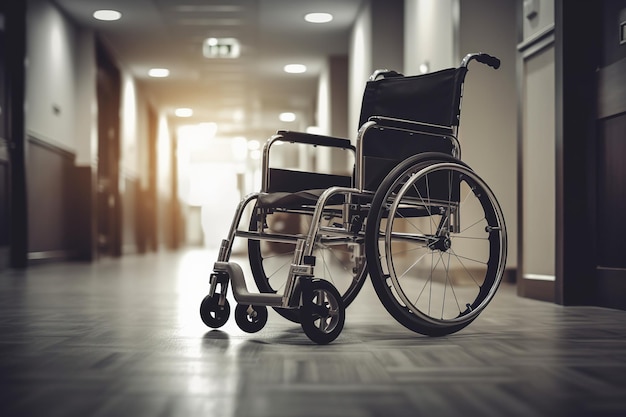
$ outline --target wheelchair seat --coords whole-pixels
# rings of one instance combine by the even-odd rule
[[[320,196],[327,189],[307,189],[295,192],[282,192],[262,193],[258,196],[257,205],[260,208],[295,208],[305,206],[315,206]],[[345,200],[344,196],[339,194],[331,197],[328,201],[329,205],[334,205],[343,204]]]

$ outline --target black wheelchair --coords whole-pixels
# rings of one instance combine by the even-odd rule
[[[237,304],[234,314],[238,327],[247,332],[257,332],[267,323],[268,305],[288,320],[300,323],[305,334],[316,344],[331,343],[343,330],[346,307],[356,298],[368,274],[381,303],[399,323],[416,332],[431,336],[443,336],[461,330],[475,319],[493,298],[504,274],[507,251],[507,239],[504,217],[494,194],[488,186],[461,158],[460,144],[457,138],[464,81],[470,62],[474,60],[498,69],[501,61],[487,53],[467,54],[459,67],[416,76],[407,76],[388,70],[377,70],[367,83],[364,93],[356,146],[346,139],[289,131],[279,131],[264,144],[262,163],[262,189],[243,198],[235,213],[228,236],[222,242],[210,279],[209,293],[201,303],[200,314],[204,324],[217,329],[229,319],[230,307],[226,295],[230,283]],[[343,175],[271,167],[270,158],[272,147],[279,142],[329,148],[350,154],[354,162],[353,170]],[[247,239],[250,267],[258,292],[249,292],[241,266],[229,261],[235,237]],[[251,213],[249,222],[241,226],[243,213]]]

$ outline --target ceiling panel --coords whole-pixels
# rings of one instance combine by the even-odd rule
[[[224,131],[253,135],[270,133],[281,127],[276,117],[280,111],[296,111],[312,119],[317,91],[317,78],[327,56],[347,54],[351,28],[362,0],[221,0],[55,0],[79,25],[93,28],[110,48],[118,61],[134,76],[156,108],[166,111],[179,107],[192,107],[196,115],[191,121],[224,123]],[[241,42],[241,54],[239,59],[207,59],[202,54],[202,42],[208,37],[235,37]],[[118,22],[97,22],[90,16],[98,8],[109,8],[121,11],[124,17]],[[306,12],[328,11],[334,15],[334,21],[323,25],[313,25],[302,20]],[[286,63],[305,63],[310,68],[306,74],[285,74],[282,69]],[[170,77],[163,79],[152,79],[147,76],[148,68],[163,67],[170,69]]]

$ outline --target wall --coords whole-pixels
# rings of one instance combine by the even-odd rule
[[[81,48],[78,40],[83,34],[52,5],[46,1],[34,0],[29,2],[27,9],[27,46],[25,124],[27,135],[26,143],[28,236],[28,261],[71,258],[76,248],[75,236],[71,232],[72,221],[75,217],[76,192],[73,171],[77,154],[77,122],[79,116],[78,95],[75,80],[84,81],[81,65],[83,57],[88,59],[88,50]],[[86,94],[80,99],[89,100]]]
[[[157,224],[159,228],[157,235],[159,245],[169,248],[175,248],[178,243],[177,226],[180,220],[179,208],[177,202],[178,198],[173,189],[173,185],[176,180],[175,168],[176,169],[174,148],[175,144],[175,137],[168,122],[168,117],[164,112],[158,116],[157,141],[157,199],[156,203],[157,207]]]
[[[554,279],[555,233],[554,207],[555,189],[554,175],[555,163],[554,131],[555,127],[554,89],[546,87],[555,85],[554,48],[549,48],[538,53],[524,64],[525,86],[523,93],[523,117],[522,121],[523,139],[522,153],[523,173],[522,189],[523,199],[522,205],[523,219],[523,250],[524,258],[523,270],[526,279]]]
[[[520,109],[520,129],[518,133],[520,173],[519,196],[520,202],[519,225],[519,254],[518,293],[523,296],[550,301],[554,301],[556,222],[556,205],[555,176],[556,170],[555,91],[556,87],[554,30],[555,10],[553,0],[543,0],[525,3],[535,6],[534,12],[524,8],[522,0],[518,0],[520,15],[518,25],[522,28],[518,45],[518,93]]]
[[[92,259],[94,254],[92,250],[86,250],[96,238],[93,228],[97,214],[93,200],[96,192],[95,177],[98,160],[98,116],[96,82],[95,33],[79,27],[58,10],[52,2],[44,0],[29,0],[27,10],[27,46],[25,126],[28,138],[27,149],[27,184],[29,223],[29,259],[70,258],[77,255],[82,259]],[[120,105],[121,157],[120,188],[123,207],[122,233],[125,251],[133,251],[136,243],[136,201],[141,182],[147,183],[148,171],[146,158],[148,143],[147,103],[129,73],[123,71],[122,98]]]
[[[471,52],[488,52],[500,58],[503,64],[497,72],[474,61],[466,78],[459,135],[462,148],[462,157],[487,183],[493,190],[501,205],[507,222],[509,249],[507,266],[511,272],[517,267],[517,140],[516,61],[517,34],[516,29],[516,0],[475,0],[468,2],[453,0],[405,0],[405,70],[406,74],[418,74],[423,72],[422,64],[427,64],[428,72],[458,66],[462,57]]]
[[[362,97],[366,82],[374,70],[381,68],[400,69],[404,68],[404,1],[396,0],[372,0],[364,1],[351,32],[349,66],[349,83],[348,118],[350,138],[355,139],[358,126]]]
[[[517,267],[517,113],[516,86],[516,45],[517,41],[515,0],[473,0],[469,2],[460,1],[460,15],[458,47],[462,56],[474,52],[486,52],[498,57],[501,61],[501,67],[496,71],[475,61],[470,64],[464,87],[464,93],[459,134],[462,150],[462,159],[472,167],[486,182],[494,192],[503,210],[508,232],[508,253],[507,266],[511,271]],[[458,66],[461,58],[457,58],[453,66]]]
[[[347,123],[348,97],[348,73],[349,69],[347,56],[328,56],[321,72],[318,84],[317,107],[317,121],[316,125],[320,134],[338,137],[347,137],[351,131],[356,130],[350,128]]]
[[[316,126],[318,134],[326,135],[330,135],[331,129],[332,110],[331,91],[331,86],[330,63],[328,60],[321,69],[318,84],[317,100],[316,119]]]
[[[81,29],[78,34],[77,43],[77,69],[75,81],[75,98],[76,104],[75,115],[75,139],[76,164],[80,166],[95,166],[97,159],[97,111],[96,84],[95,37],[92,31]]]
[[[50,2],[42,0],[30,0],[27,9],[27,59],[26,82],[26,129],[29,134],[71,152],[76,152],[75,122],[76,118],[76,91],[75,82],[78,71],[77,37],[78,31]]]
[[[357,19],[352,33],[350,71],[350,121],[354,124],[359,111],[363,85],[374,68],[401,69],[407,74],[420,74],[422,63],[428,63],[429,72],[459,65],[461,59],[466,53],[488,51],[502,59],[503,65],[498,72],[474,63],[467,78],[459,136],[461,140],[464,160],[480,174],[493,190],[502,206],[509,234],[509,255],[507,263],[509,270],[517,268],[517,158],[516,45],[516,0],[474,0],[470,3],[456,0],[405,0],[404,5],[403,27],[401,33],[405,42],[396,40],[398,28],[396,11],[385,11],[383,2],[366,2]]]
[[[529,40],[546,29],[554,25],[555,21],[555,5],[554,0],[517,0],[521,4],[520,8],[522,12],[521,18],[522,36],[524,41]],[[531,17],[527,17],[527,14],[533,13],[534,10],[535,14]],[[526,3],[526,8],[524,8],[524,3]]]
[[[434,71],[451,67],[458,65],[458,40],[459,0],[405,0],[404,27],[405,35],[404,60],[404,73],[409,74],[419,74],[421,64],[428,64],[430,71]]]
[[[128,70],[122,68],[122,84],[120,118],[121,147],[120,176],[120,195],[123,207],[122,230],[122,249],[124,253],[132,253],[138,250],[137,243],[139,230],[138,213],[142,191],[147,188],[148,174],[148,164],[147,160],[148,150],[148,103],[142,94],[136,82]]]
[[[368,76],[376,69],[382,68],[401,69],[404,67],[404,0],[371,0],[371,6],[372,30],[371,43],[370,47],[372,51],[370,68],[368,72]]]
[[[363,91],[368,78],[373,71],[372,64],[371,37],[372,39],[372,22],[371,7],[369,2],[365,1],[357,17],[351,34],[350,45],[349,76],[349,96],[348,105],[349,111],[348,124],[355,130],[350,130],[350,138],[354,141],[356,138],[356,129],[358,129],[359,117]]]
[[[346,138],[355,133],[356,129],[349,129],[347,124],[348,114],[348,56],[329,56],[320,75],[318,86],[317,125],[314,133],[338,137]],[[320,172],[332,172],[334,167],[340,170],[342,174],[348,172],[352,169],[353,160],[346,160],[346,152],[325,147],[317,147],[312,149],[316,165],[316,170]]]

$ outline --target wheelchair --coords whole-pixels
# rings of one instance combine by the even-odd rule
[[[253,333],[265,327],[270,306],[286,319],[299,323],[310,340],[319,344],[328,344],[338,337],[344,327],[346,307],[356,298],[368,274],[379,299],[391,316],[408,329],[427,336],[444,336],[461,330],[477,318],[494,296],[503,276],[507,253],[506,227],[502,211],[494,194],[482,178],[461,159],[461,149],[457,138],[464,81],[470,61],[475,60],[497,70],[501,64],[497,58],[485,53],[473,53],[465,56],[459,67],[416,76],[406,76],[390,70],[377,70],[366,84],[355,146],[347,139],[290,131],[279,131],[265,143],[262,153],[262,191],[246,195],[238,205],[227,238],[222,241],[209,283],[209,292],[200,304],[201,319],[210,328],[219,328],[229,319],[230,307],[226,295],[230,284],[237,304],[234,313],[237,325],[245,332]],[[273,148],[279,142],[330,149],[350,155],[354,162],[353,169],[344,174],[312,172],[273,167],[269,156]],[[230,259],[235,238],[247,239],[249,264],[258,292],[248,290],[242,268]],[[249,221],[242,220],[245,213],[251,213]]]

